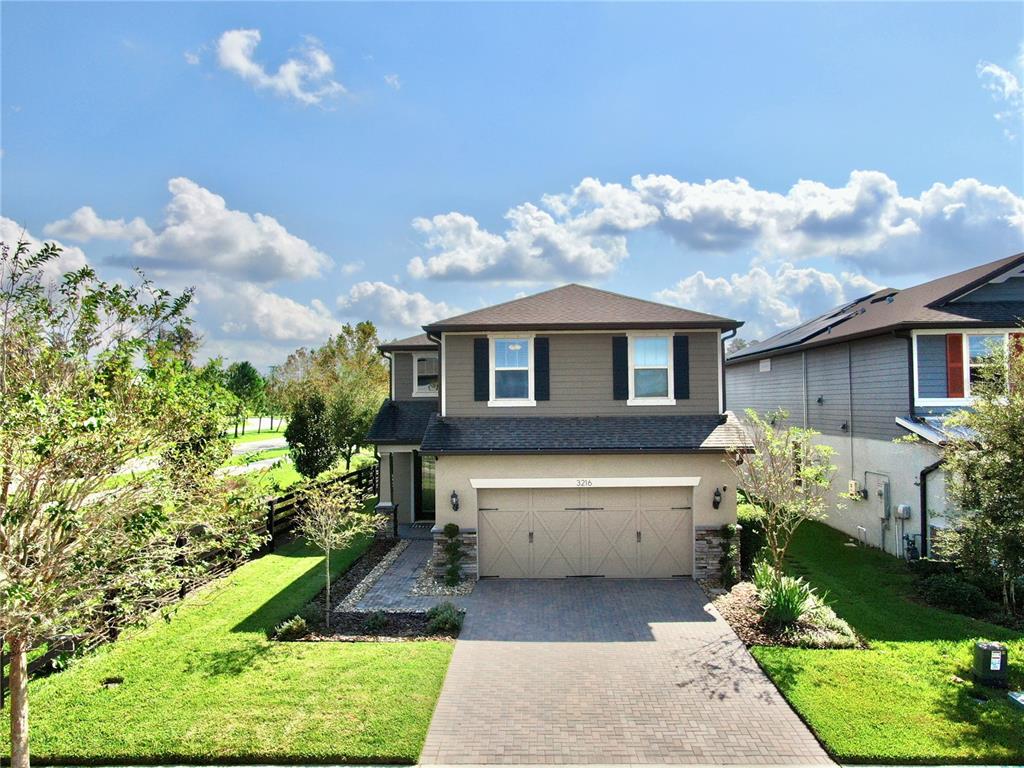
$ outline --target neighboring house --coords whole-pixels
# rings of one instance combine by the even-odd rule
[[[944,421],[949,412],[971,405],[971,385],[992,344],[1006,347],[1020,334],[1024,309],[1024,253],[902,290],[882,289],[785,332],[744,348],[727,357],[726,372],[730,408],[741,414],[749,407],[763,414],[781,408],[789,413],[790,422],[822,432],[821,441],[836,448],[837,471],[831,502],[842,506],[829,513],[828,524],[889,552],[904,556],[912,542],[919,552],[926,552],[933,530],[949,524],[940,454],[950,432]],[[919,436],[917,443],[893,442],[910,434]],[[852,490],[856,498],[844,498]]]
[[[391,362],[392,391],[367,436],[381,454],[381,504],[397,504],[399,523],[430,522],[439,548],[444,524],[457,523],[469,554],[464,570],[485,577],[515,578],[585,576],[633,577],[710,576],[720,571],[722,526],[736,521],[735,487],[725,450],[747,443],[740,422],[724,413],[723,334],[732,335],[740,322],[576,285],[569,285],[424,326],[427,334],[380,346]]]

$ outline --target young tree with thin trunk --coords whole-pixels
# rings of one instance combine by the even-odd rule
[[[330,593],[331,577],[330,564],[332,551],[347,547],[359,537],[372,534],[377,526],[373,513],[364,510],[364,496],[349,483],[339,483],[329,487],[309,486],[303,494],[298,519],[298,529],[301,535],[324,553],[325,583],[324,621],[326,626],[330,627],[331,610]]]
[[[189,555],[194,543],[246,549],[244,536],[229,542],[234,500],[221,518],[207,517],[208,505],[221,503],[207,493],[198,506],[167,501],[185,466],[197,466],[216,453],[226,419],[210,423],[218,408],[206,395],[208,389],[175,348],[191,294],[174,297],[144,281],[136,287],[103,283],[88,266],[65,275],[56,283],[46,281],[47,265],[61,253],[49,244],[33,255],[24,242],[12,249],[0,242],[0,634],[9,646],[11,667],[11,763],[14,768],[29,767],[28,653],[59,635],[72,635],[87,646],[93,638],[106,637],[177,595],[184,570],[197,577],[205,562]],[[115,488],[108,481],[139,456],[157,456],[160,465],[152,474],[131,476]],[[252,530],[251,518],[239,527]]]
[[[788,414],[784,411],[778,411],[763,418],[749,408],[746,412],[752,450],[731,450],[731,462],[738,484],[763,511],[762,524],[769,556],[776,573],[782,574],[784,561],[792,536],[802,523],[809,520],[821,520],[827,516],[827,497],[836,468],[830,460],[834,452],[831,447],[813,442],[818,433],[813,430],[784,425]]]

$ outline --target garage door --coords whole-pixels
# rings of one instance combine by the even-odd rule
[[[601,576],[623,578],[663,578],[693,574],[692,487],[644,487],[640,488],[530,489],[488,489],[479,491],[479,565],[481,577],[528,578],[555,578],[573,576]]]

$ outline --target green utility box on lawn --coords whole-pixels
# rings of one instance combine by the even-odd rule
[[[1008,688],[1008,648],[1004,644],[992,642],[979,642],[975,644],[973,674],[975,681],[980,684],[993,687]]]

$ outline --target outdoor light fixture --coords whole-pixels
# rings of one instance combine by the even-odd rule
[[[456,512],[459,510],[459,497],[456,491],[452,490],[450,497],[450,502],[452,510]]]
[[[713,500],[712,504],[714,509],[719,509],[722,499],[722,494],[721,489],[716,487],[713,496]]]

